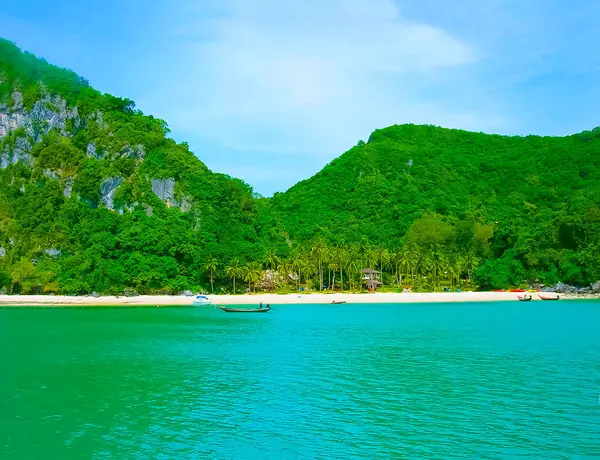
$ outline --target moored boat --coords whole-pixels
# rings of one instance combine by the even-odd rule
[[[347,302],[345,301],[341,301],[341,300],[339,301],[335,300],[330,303],[332,304],[344,304]]]
[[[519,301],[532,301],[533,299],[534,298],[530,295],[525,294],[525,295],[522,296],[518,295],[517,297]]]
[[[207,306],[211,305],[211,303],[209,299],[206,296],[202,295],[197,295],[193,302],[193,306]]]
[[[558,294],[550,293],[548,294],[538,293],[538,297],[542,300],[559,300],[560,298]]]
[[[232,308],[220,305],[216,306],[220,309],[225,312],[236,313],[265,313],[271,310],[273,308],[269,307],[261,308],[248,309],[236,308]]]

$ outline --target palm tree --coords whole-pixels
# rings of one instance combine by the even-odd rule
[[[265,257],[269,269],[271,270],[279,264],[280,260],[276,253],[273,249],[270,249],[267,253]]]
[[[352,281],[354,276],[358,273],[360,273],[360,266],[359,262],[356,258],[352,258],[348,264],[347,266],[347,270],[349,277],[350,283],[350,287],[351,291],[353,289],[353,285]]]
[[[291,272],[294,272],[294,267],[293,260],[282,260],[284,261],[280,261],[279,266],[278,264],[277,269],[285,278],[286,284],[289,280],[289,276]]]
[[[233,291],[235,295],[236,289],[236,278],[241,277],[243,273],[242,267],[241,267],[239,259],[235,258],[231,260],[229,265],[225,268],[226,274],[229,278],[233,280]]]
[[[333,290],[335,286],[335,276],[337,272],[338,268],[338,265],[333,260],[328,263],[328,268],[329,276],[328,285],[330,290]],[[333,273],[333,282],[332,279],[332,271]]]
[[[411,275],[411,282],[414,283],[414,273],[418,267],[421,259],[421,254],[417,248],[409,246],[405,246],[403,249],[403,253],[405,252],[404,259],[405,257],[407,267],[410,271]]]
[[[330,255],[332,264],[335,265],[340,272],[340,280],[342,291],[344,290],[343,281],[343,276],[344,268],[348,262],[349,254],[347,250],[343,248],[339,247],[334,247],[331,251]]]
[[[318,264],[319,282],[319,291],[322,291],[323,283],[323,262],[326,257],[328,252],[327,248],[323,242],[319,240],[314,244],[312,248],[311,253],[316,260]]]
[[[384,280],[383,273],[384,267],[387,267],[390,261],[390,254],[388,250],[384,248],[376,248],[375,251],[376,256],[380,266],[381,278],[382,286],[383,284],[383,278]]]
[[[293,269],[296,273],[297,277],[297,287],[298,291],[300,289],[301,281],[301,274],[302,268],[304,264],[304,259],[298,254],[293,255],[292,264]]]
[[[343,248],[338,248],[336,256],[336,261],[339,267],[340,271],[340,280],[342,289],[342,293],[344,291],[343,276],[344,267],[348,264],[350,258],[350,254],[348,250]]]
[[[364,254],[364,261],[367,267],[367,268],[376,267],[377,262],[378,260],[378,256],[376,251],[369,249],[365,249]]]
[[[218,261],[215,257],[211,257],[209,258],[208,258],[204,266],[205,270],[210,272],[211,293],[212,292],[214,292],[214,273],[216,270],[218,265]]]
[[[307,258],[302,262],[301,271],[307,281],[319,272],[318,267],[314,264],[313,264],[311,259]],[[320,279],[322,279],[322,271],[320,274]],[[321,286],[322,288],[322,283]]]
[[[457,253],[452,253],[448,261],[448,271],[450,275],[451,286],[454,287],[454,279],[456,279],[458,284],[460,284],[460,276],[463,271],[464,263],[464,259]]]
[[[248,288],[250,293],[252,284],[254,284],[254,292],[256,292],[256,284],[259,280],[262,272],[262,268],[260,263],[256,262],[252,262],[244,267],[242,271],[244,281],[248,282]]]
[[[433,269],[434,287],[436,284],[439,288],[439,280],[438,275],[445,270],[447,260],[445,255],[439,246],[435,245],[430,252],[431,262],[431,268]]]
[[[404,248],[391,254],[390,255],[390,260],[394,263],[396,274],[396,278],[398,285],[399,292],[402,286],[402,282],[403,270],[407,269],[409,268],[408,261],[408,252]]]
[[[464,257],[464,267],[467,271],[469,282],[472,287],[472,278],[473,272],[477,267],[481,261],[476,255],[473,250],[469,250]]]

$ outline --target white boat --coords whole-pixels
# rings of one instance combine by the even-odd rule
[[[209,299],[206,296],[202,295],[197,295],[193,302],[193,306],[207,306],[211,305],[211,303]]]

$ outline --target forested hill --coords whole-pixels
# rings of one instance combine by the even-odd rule
[[[253,226],[254,204],[251,188],[242,181],[211,172],[184,144],[178,144],[167,137],[168,130],[165,122],[137,111],[132,101],[100,93],[74,73],[51,65],[28,53],[23,53],[12,43],[0,39],[0,286],[9,286],[9,290],[79,293],[92,292],[122,292],[124,286],[172,290],[179,290],[198,285],[203,266],[208,257],[220,257],[224,248],[243,257],[251,257],[256,236]]]
[[[489,261],[479,269],[480,281],[491,287],[500,287],[525,277],[533,281],[537,278],[547,282],[564,281],[584,285],[600,277],[600,129],[565,137],[510,137],[439,128],[432,126],[402,125],[379,130],[373,133],[367,143],[362,142],[326,166],[322,171],[272,199],[272,222],[279,222],[292,240],[313,240],[319,238],[341,245],[356,243],[394,248],[405,245],[417,246],[421,252],[436,247],[445,252],[477,250],[477,258]]]
[[[130,287],[141,293],[175,293],[185,290],[210,290],[277,289],[318,288],[321,283],[341,289],[360,287],[362,267],[383,269],[386,286],[407,284],[416,289],[440,289],[442,285],[467,285],[474,279],[480,288],[501,288],[539,281],[585,285],[600,280],[600,130],[562,138],[497,136],[425,126],[404,125],[381,129],[330,164],[317,175],[272,198],[257,198],[243,181],[210,171],[186,146],[170,140],[166,122],[135,110],[134,102],[98,92],[76,73],[50,65],[0,38],[0,288],[11,293],[121,293]]]

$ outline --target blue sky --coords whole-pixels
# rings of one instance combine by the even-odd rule
[[[187,141],[192,149],[211,169],[244,179],[263,195],[270,195],[308,177],[378,128],[398,123],[425,123],[494,133],[564,135],[600,126],[600,30],[597,26],[600,2],[576,0],[304,0],[300,3],[277,0],[143,0],[67,1],[30,0],[5,4],[0,11],[0,35],[55,64],[71,68],[89,80],[97,89],[135,100],[139,109],[168,121],[174,139]]]

